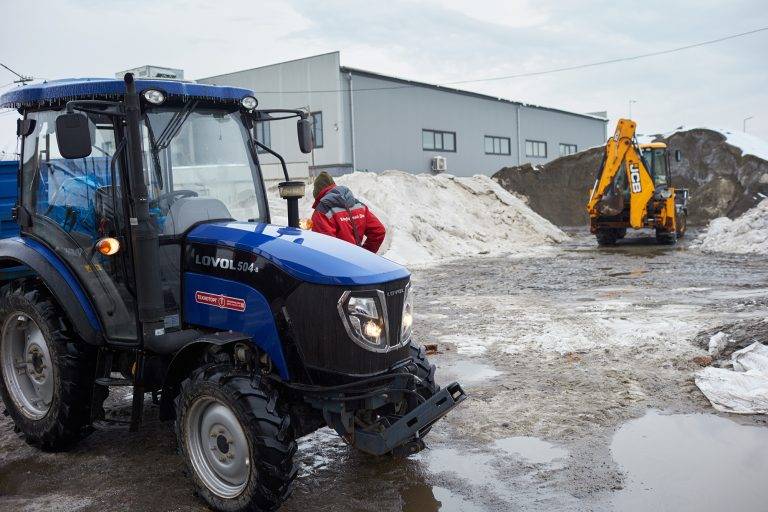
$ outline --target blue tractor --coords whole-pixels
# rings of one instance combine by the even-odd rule
[[[96,428],[109,425],[102,405],[111,386],[132,386],[133,397],[129,430],[139,429],[146,394],[158,404],[161,418],[174,421],[179,447],[199,495],[216,511],[274,510],[288,497],[297,470],[293,460],[299,438],[328,425],[352,446],[370,454],[403,456],[420,451],[430,427],[466,397],[458,383],[439,388],[424,351],[411,343],[413,297],[407,269],[347,242],[299,229],[298,204],[305,184],[290,180],[282,156],[256,139],[259,124],[297,117],[298,144],[305,154],[313,150],[312,127],[306,112],[298,110],[259,110],[251,90],[164,80],[136,80],[128,73],[123,80],[97,79],[60,80],[22,87],[0,96],[0,107],[18,108],[21,158],[16,168],[11,230],[5,223],[0,247],[0,393],[8,413],[27,442],[44,450],[65,449]],[[272,225],[258,155],[269,152],[281,161],[285,179],[278,188],[288,205],[288,226]]]

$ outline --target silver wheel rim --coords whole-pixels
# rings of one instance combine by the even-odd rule
[[[251,470],[249,445],[243,429],[232,410],[217,399],[207,396],[196,398],[189,408],[186,420],[186,441],[187,449],[194,471],[206,487],[217,496],[227,499],[235,498],[242,493],[247,484]]]
[[[17,409],[26,417],[33,420],[38,420],[46,416],[50,409],[54,388],[55,374],[47,342],[38,324],[25,313],[17,311],[8,315],[3,325],[0,341],[0,352],[2,359],[3,377],[6,388]]]

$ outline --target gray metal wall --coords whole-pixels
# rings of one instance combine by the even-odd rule
[[[559,143],[577,144],[579,150],[603,144],[607,133],[603,120],[438,89],[426,86],[404,86],[404,82],[340,68],[339,52],[327,54],[201,79],[200,82],[244,87],[254,90],[262,108],[308,108],[312,111],[322,111],[324,144],[310,155],[302,155],[297,146],[295,121],[271,122],[271,146],[286,157],[292,176],[306,177],[311,169],[327,169],[335,174],[351,171],[353,160],[357,170],[381,171],[393,168],[418,173],[429,172],[432,156],[446,156],[449,173],[458,175],[491,174],[506,166],[527,162],[535,164],[545,163],[559,156]],[[422,129],[456,132],[456,152],[427,151],[422,149]],[[510,155],[486,155],[484,135],[510,138]],[[547,141],[547,158],[530,158],[525,156],[525,139]],[[273,179],[281,177],[277,161],[268,155],[262,155],[266,177]],[[354,92],[349,93],[350,73]],[[317,91],[297,93],[291,91]]]
[[[354,160],[357,169],[375,171],[397,169],[415,172],[429,172],[431,159],[435,155],[446,156],[449,173],[462,176],[494,173],[503,167],[527,162],[541,164],[559,157],[559,143],[576,144],[579,150],[605,143],[605,121],[558,111],[526,106],[421,86],[405,86],[400,82],[357,73],[352,69],[354,124]],[[422,150],[422,129],[456,132],[456,152]],[[485,135],[510,138],[510,155],[485,155],[484,139]],[[548,147],[546,159],[525,157],[525,139],[545,141]],[[341,73],[343,82],[348,73]],[[518,136],[521,155],[518,154]],[[518,134],[518,108],[520,129]],[[341,102],[345,105],[349,103],[348,99]]]
[[[545,109],[520,106],[521,140],[521,150],[524,163],[529,162],[535,165],[546,163],[559,157],[559,143],[573,144],[577,146],[578,151],[606,144],[606,121],[595,119]],[[525,156],[526,151],[525,144],[526,139],[547,142],[547,158],[529,157]]]
[[[355,164],[357,169],[376,171],[396,169],[419,173],[430,171],[430,159],[437,154],[447,158],[448,173],[459,175],[488,174],[518,162],[516,139],[517,134],[516,105],[455,94],[424,87],[401,87],[386,91],[379,88],[398,87],[397,82],[353,74],[353,96],[355,143]],[[456,152],[427,151],[422,149],[422,129],[456,132]],[[484,134],[511,138],[511,156],[485,155],[484,150]]]

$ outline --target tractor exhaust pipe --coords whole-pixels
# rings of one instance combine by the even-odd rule
[[[140,346],[143,347],[147,339],[164,334],[164,304],[162,295],[159,265],[159,237],[156,230],[150,221],[148,190],[144,178],[141,149],[140,120],[141,108],[133,74],[127,73],[124,78],[126,89],[125,101],[127,122],[128,162],[128,177],[132,199],[131,203],[132,213],[130,220],[130,227],[138,308],[138,318],[141,330],[139,334]],[[137,262],[145,262],[139,270]]]

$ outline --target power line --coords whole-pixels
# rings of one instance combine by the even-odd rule
[[[11,83],[19,83],[23,84],[30,81],[34,80],[34,78],[30,76],[24,76],[18,73],[6,65],[0,62],[0,66],[1,66],[10,72],[18,77],[19,77],[19,79]]]
[[[495,81],[545,75],[630,61],[674,53],[751,35],[761,32],[768,31],[768,26],[749,31],[669,49],[630,56],[545,70],[493,77],[447,82],[435,85],[440,87],[473,83]],[[346,91],[349,89],[326,89],[320,90],[272,91],[257,91],[257,94],[296,94],[319,93],[333,93]],[[422,84],[405,84],[400,86],[377,87],[353,89],[355,92],[389,90],[417,87]]]

